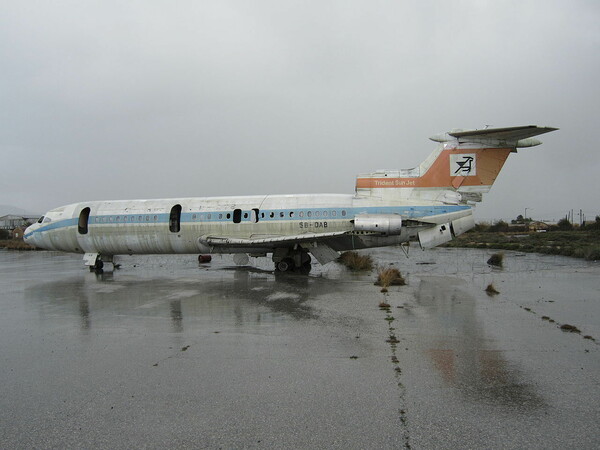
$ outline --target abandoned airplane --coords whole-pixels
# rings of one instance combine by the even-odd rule
[[[47,250],[83,253],[85,263],[91,269],[101,270],[105,262],[114,263],[114,256],[128,254],[176,254],[231,253],[238,264],[246,264],[249,256],[255,257],[271,255],[277,271],[287,271],[309,266],[313,255],[322,265],[336,259],[341,251],[396,245],[410,241],[418,241],[422,248],[430,248],[444,243],[475,226],[471,208],[490,189],[509,154],[518,148],[539,145],[540,141],[531,137],[556,130],[550,127],[521,126],[469,131],[454,131],[432,137],[439,145],[428,158],[417,167],[407,170],[378,171],[357,176],[355,194],[262,195],[258,196],[101,201],[76,203],[51,210],[26,230],[24,238],[29,243]]]

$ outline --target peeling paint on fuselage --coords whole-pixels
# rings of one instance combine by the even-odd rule
[[[428,221],[439,223],[470,214],[472,210],[466,206],[436,204],[426,206],[408,201],[390,202],[371,197],[337,194],[309,194],[305,195],[293,195],[197,198],[89,202],[73,204],[48,212],[44,223],[34,225],[27,230],[26,236],[29,241],[40,247],[52,250],[82,253],[101,253],[105,255],[132,254],[206,253],[210,252],[229,253],[241,252],[256,253],[270,253],[276,245],[267,245],[263,248],[236,246],[237,247],[208,248],[201,243],[202,237],[213,236],[248,239],[263,237],[300,235],[306,233],[352,232],[354,215],[364,213],[385,214],[396,213],[405,218],[418,218],[427,217]],[[334,249],[340,251],[348,249],[393,245],[414,238],[415,232],[407,227],[399,236],[381,236],[359,233],[331,240],[328,244]],[[170,231],[169,222],[171,209],[176,205],[181,205],[180,228],[177,232]],[[83,235],[79,229],[79,215],[84,208],[90,208],[87,232]],[[233,223],[235,209],[241,210],[238,223]]]

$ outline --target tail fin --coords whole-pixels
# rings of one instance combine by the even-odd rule
[[[458,130],[430,138],[440,143],[437,149],[422,163],[414,169],[395,171],[380,171],[368,174],[362,174],[357,177],[356,188],[357,195],[404,199],[438,200],[447,203],[457,203],[461,200],[474,201],[481,201],[482,194],[489,191],[509,154],[521,147],[529,147],[541,144],[538,140],[530,137],[556,130],[556,128],[531,126],[466,131]]]

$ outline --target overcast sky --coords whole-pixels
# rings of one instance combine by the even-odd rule
[[[560,131],[541,136],[542,146],[525,149],[510,157],[493,188],[476,209],[476,219],[512,218],[528,209],[528,215],[543,219],[563,217],[569,209],[582,209],[591,218],[600,213],[600,152],[597,140],[600,123],[600,3],[596,0],[440,1],[284,1],[26,1],[0,0],[0,203],[40,213],[60,205],[87,200],[302,193],[353,193],[356,174],[381,169],[411,168],[419,164],[435,146],[427,137],[456,128],[502,127],[533,124],[560,127]]]

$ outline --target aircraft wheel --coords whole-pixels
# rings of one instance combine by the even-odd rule
[[[312,260],[310,255],[307,253],[303,253],[301,259],[302,266],[306,265],[310,265]]]
[[[104,264],[102,260],[98,259],[96,262],[95,267],[95,269],[100,270],[102,270],[104,266]]]
[[[308,263],[304,263],[300,268],[299,270],[301,274],[303,274],[308,275],[310,272],[312,268],[311,264],[309,261]]]
[[[276,263],[276,268],[278,271],[285,272],[293,270],[294,266],[294,261],[290,258],[286,258]]]

